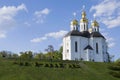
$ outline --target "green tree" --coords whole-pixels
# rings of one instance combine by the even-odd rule
[[[33,57],[33,52],[31,51],[27,51],[25,52],[20,52],[21,55],[19,56],[23,59],[32,59]]]
[[[44,54],[40,52],[41,53],[36,54],[34,58],[37,59],[45,59],[45,54]]]

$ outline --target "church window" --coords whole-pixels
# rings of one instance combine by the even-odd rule
[[[74,29],[72,30],[75,30],[75,26]]]
[[[96,53],[98,53],[98,43],[96,43]]]
[[[77,40],[75,43],[75,52],[79,51],[77,49]]]
[[[85,23],[84,25],[84,31],[85,29]]]
[[[69,53],[69,49],[67,49],[67,53]]]

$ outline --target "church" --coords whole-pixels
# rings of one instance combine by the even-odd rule
[[[99,28],[100,27],[98,22],[95,20],[91,22],[91,25],[88,29],[88,19],[86,17],[86,12],[84,11],[83,10],[81,16],[83,17],[79,20],[81,21],[79,22],[75,19],[71,21],[70,26],[71,29],[70,30],[63,38],[63,51],[62,56],[63,60],[80,60],[85,61],[102,62],[108,62],[109,60],[109,53],[107,51],[107,45],[106,38],[100,33]]]

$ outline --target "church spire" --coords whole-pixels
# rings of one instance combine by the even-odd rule
[[[99,32],[99,24],[96,20],[95,18],[96,16],[94,14],[94,20],[91,24],[93,31],[94,32]]]
[[[78,22],[75,18],[76,14],[74,11],[73,16],[74,14],[74,19],[72,20],[70,25],[71,27],[71,31],[74,30],[78,30]]]
[[[86,31],[88,31],[88,19],[86,17],[86,11],[85,13],[84,9],[85,5],[83,8],[82,15],[81,13],[82,17],[80,20],[80,30],[81,32]]]

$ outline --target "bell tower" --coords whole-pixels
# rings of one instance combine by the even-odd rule
[[[88,18],[87,20],[85,11],[82,11],[82,17],[80,21],[80,32],[87,31],[88,31]]]
[[[75,18],[74,20],[72,20],[70,25],[71,29],[71,31],[74,30],[78,30],[78,22]]]

